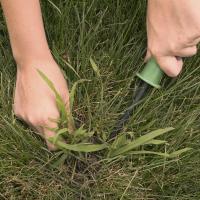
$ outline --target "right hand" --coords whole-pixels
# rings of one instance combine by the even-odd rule
[[[197,52],[197,45],[200,41],[200,0],[148,0],[147,21],[147,26],[148,48],[146,58],[147,61],[150,57],[154,57],[161,68],[168,76],[175,77],[181,72],[183,63],[181,57],[189,57],[195,55]]]

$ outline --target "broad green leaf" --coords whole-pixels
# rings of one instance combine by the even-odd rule
[[[127,154],[150,154],[157,155],[165,157],[169,157],[171,155],[167,153],[158,152],[148,151],[144,150],[142,151],[132,151]]]
[[[42,78],[48,85],[52,90],[55,94],[57,96],[59,97],[57,98],[61,98],[60,100],[62,100],[62,98],[60,96],[59,94],[56,90],[53,83],[41,70],[37,69],[37,70],[39,74]]]
[[[58,138],[59,140],[61,136],[68,132],[68,129],[67,128],[63,128],[63,129],[58,130],[55,136],[51,138],[54,138],[53,144],[55,144],[58,140]]]
[[[146,150],[140,151],[132,151],[127,154],[152,154],[161,156],[169,158],[173,158],[178,156],[181,155],[181,154],[186,152],[192,149],[193,148],[183,148],[185,149],[178,150],[174,152],[169,154],[169,153],[156,152],[150,151],[144,151]]]
[[[63,100],[60,101],[57,97],[56,99],[56,103],[58,108],[60,112],[60,116],[61,120],[60,120],[63,124],[64,122],[68,123],[69,122],[72,127],[73,130],[75,130],[74,120],[71,112],[68,113],[66,107],[65,102],[64,104]]]
[[[68,115],[66,111],[66,107],[63,101],[62,101],[58,98],[56,96],[56,104],[60,112],[61,118],[61,120],[62,122],[66,120],[68,121]]]
[[[97,76],[98,77],[100,77],[100,72],[98,67],[92,58],[90,56],[90,62],[93,69]]]
[[[79,152],[84,152],[86,153],[99,151],[104,149],[108,147],[107,146],[106,144],[99,144],[85,143],[71,144],[67,144],[63,142],[59,141],[57,141],[55,145],[59,148],[62,149],[63,149]],[[52,138],[47,139],[51,142],[53,142],[54,138],[50,137]]]
[[[37,69],[38,72],[42,79],[44,80],[54,93],[56,98],[56,103],[58,108],[60,112],[61,121],[64,122],[62,121],[67,121],[68,123],[68,120],[73,128],[75,127],[74,125],[74,121],[72,116],[71,113],[67,113],[66,107],[65,103],[62,98],[57,91],[53,83],[41,70]]]
[[[173,158],[178,156],[188,151],[192,150],[192,148],[183,148],[185,149],[178,150],[174,152],[173,152],[168,156],[171,158]]]
[[[119,155],[120,155],[129,151],[142,145],[143,145],[149,141],[161,135],[174,129],[175,128],[170,127],[169,128],[161,129],[159,129],[155,131],[149,133],[140,137],[126,145],[122,147],[115,150],[111,150],[108,155],[112,157]]]
[[[167,141],[163,140],[159,140],[153,139],[144,144],[148,144],[149,146],[149,144],[154,145],[159,145],[167,143]]]
[[[64,114],[65,111],[66,113],[65,104],[62,98],[57,91],[53,83],[41,70],[37,69],[38,72],[41,77],[47,84],[54,93],[56,97],[56,101],[58,106]]]
[[[128,141],[126,134],[124,134],[117,136],[117,137],[112,144],[110,148],[110,152],[109,150],[107,157],[110,157],[110,153],[112,153],[112,150],[118,149],[127,144],[129,144],[127,143],[131,141],[129,139]]]
[[[73,134],[76,138],[77,137],[83,138],[81,137],[86,138],[87,137],[88,138],[92,137],[94,135],[94,131],[92,131],[90,132],[83,128],[83,124],[81,127],[75,130]]]
[[[114,149],[116,149],[122,146],[128,144],[126,143],[130,142],[127,138],[126,134],[121,134],[123,135],[120,135],[116,138],[112,144],[111,148]]]

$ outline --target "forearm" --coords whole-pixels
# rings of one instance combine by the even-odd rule
[[[7,24],[13,53],[15,60],[19,63],[24,63],[33,60],[42,58],[43,59],[47,58],[48,59],[51,55],[47,42],[44,29],[39,0],[0,0],[2,5]]]

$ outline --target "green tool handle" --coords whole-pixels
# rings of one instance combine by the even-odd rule
[[[164,72],[162,71],[154,58],[151,58],[147,63],[144,68],[140,73],[137,73],[137,76],[145,82],[152,86],[156,88],[161,88],[161,87],[160,83],[164,75]]]
[[[114,128],[109,137],[109,139],[112,139],[116,137],[122,130],[125,125],[128,121],[130,117],[133,113],[135,108],[143,98],[144,98],[148,91],[151,86],[156,87],[154,88],[159,88],[161,87],[160,84],[162,78],[164,74],[157,63],[156,62],[153,58],[148,61],[143,70],[139,73],[137,73],[137,76],[142,80],[134,95],[133,96],[132,104],[123,114],[118,120]]]

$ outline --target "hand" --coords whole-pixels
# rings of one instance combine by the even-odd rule
[[[148,49],[146,59],[148,59],[153,56],[157,61],[157,62],[165,73],[170,76],[173,77],[177,76],[180,72],[182,68],[183,62],[181,57],[189,57],[195,55],[197,52],[197,45],[200,40],[200,0],[148,0],[147,23]]]
[[[27,123],[32,127],[45,139],[50,150],[55,150],[55,147],[47,141],[48,137],[52,137],[55,133],[46,129],[42,126],[47,126],[51,128],[56,128],[57,124],[48,119],[59,119],[59,112],[56,105],[55,98],[54,94],[47,84],[41,77],[37,71],[37,67],[39,69],[54,83],[55,87],[60,94],[63,99],[66,103],[66,108],[69,113],[69,95],[68,91],[67,84],[60,69],[53,59],[46,61],[40,61],[24,64],[18,65],[17,70],[17,78],[15,91],[14,98],[14,103],[13,107],[15,115]]]

